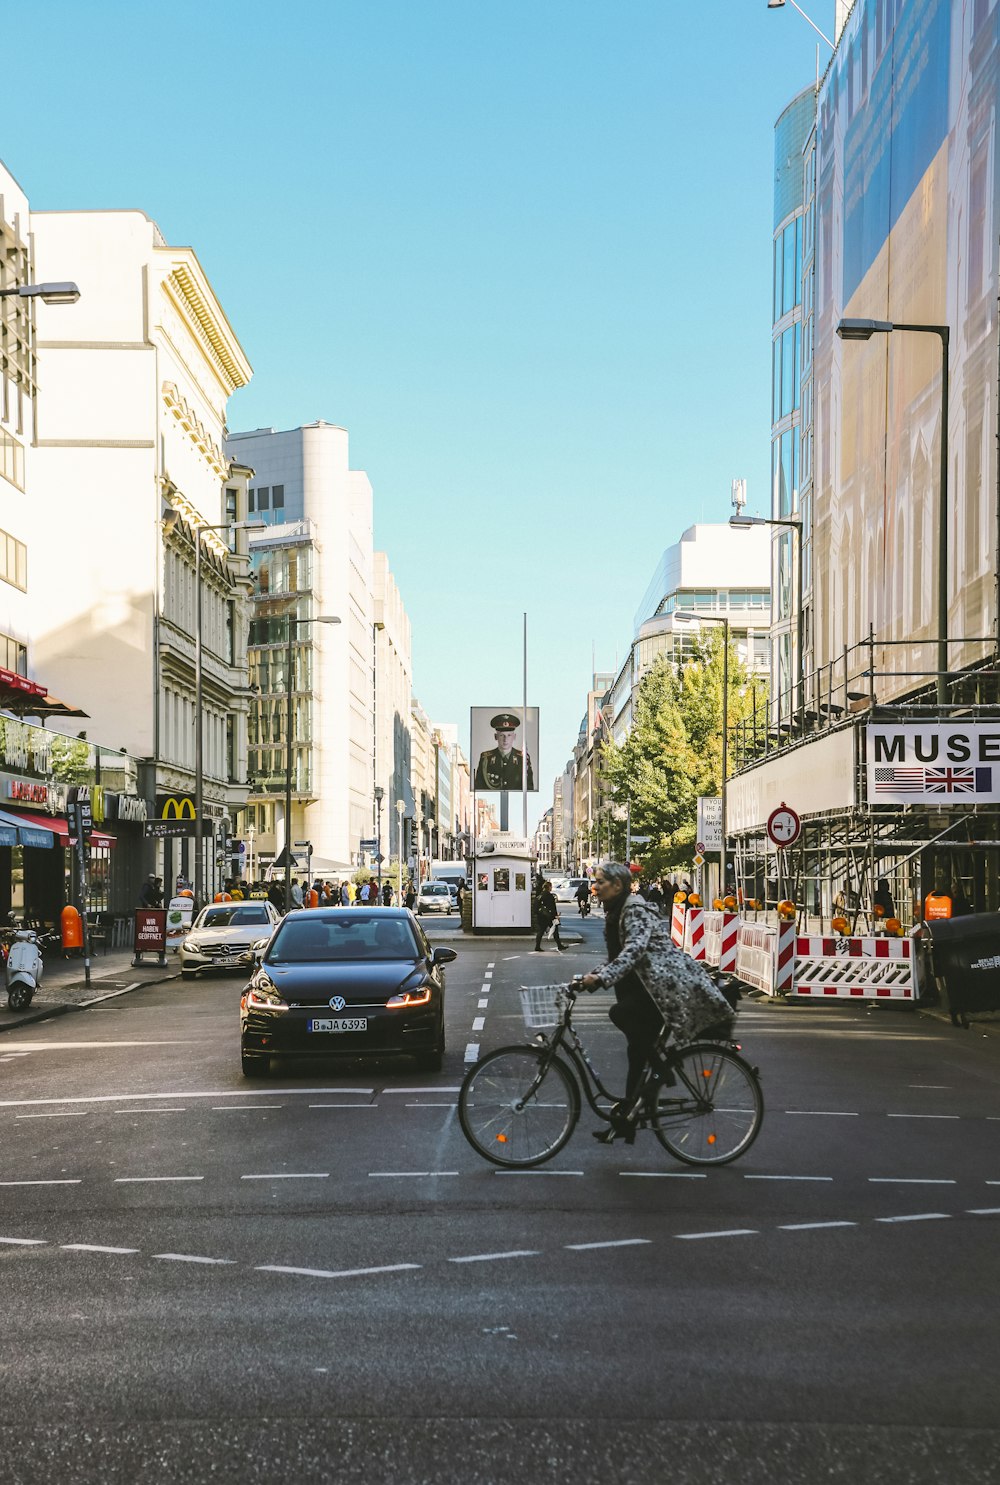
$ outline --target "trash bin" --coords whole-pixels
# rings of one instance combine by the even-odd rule
[[[1000,912],[959,916],[955,918],[923,921],[922,942],[930,944],[931,960],[934,975],[943,982],[952,1023],[968,1028],[968,1013],[1000,1010]]]

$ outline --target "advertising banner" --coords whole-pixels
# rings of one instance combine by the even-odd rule
[[[722,797],[713,797],[699,796],[697,802],[697,827],[696,836],[698,852],[719,852],[722,848]]]
[[[162,909],[139,908],[134,911],[134,949],[136,953],[148,952],[163,953],[166,947],[166,927],[167,913]]]
[[[166,938],[171,947],[176,947],[185,936],[191,925],[195,905],[193,897],[177,896],[170,899],[166,909]]]
[[[485,706],[471,708],[470,757],[474,761],[473,788],[475,792],[537,792],[538,786],[535,776],[535,765],[538,757],[539,711],[538,707],[520,707]]]
[[[866,729],[866,797],[869,804],[903,804],[926,803],[939,808],[950,804],[965,805],[1000,802],[1000,726],[974,723],[937,722],[927,724],[869,725]]]

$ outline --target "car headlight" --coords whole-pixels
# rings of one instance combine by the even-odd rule
[[[182,942],[181,947],[184,950],[190,952],[199,952],[199,947],[196,941],[186,937]]]
[[[248,1009],[259,1009],[271,1011],[286,1011],[289,1007],[272,986],[268,985],[250,985],[247,990],[245,1000]]]
[[[423,977],[422,971],[417,970],[404,980],[395,994],[386,1001],[386,1009],[408,1008],[427,1004],[431,1000],[432,988]]]

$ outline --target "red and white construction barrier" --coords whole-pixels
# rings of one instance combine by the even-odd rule
[[[702,961],[706,960],[705,921],[706,915],[704,909],[700,907],[690,907],[685,916],[683,948],[686,953],[696,961]]]
[[[740,923],[739,914],[726,910],[713,910],[704,912],[705,936],[705,961],[727,973],[736,974]]]
[[[832,998],[878,998],[913,999],[913,992],[910,939],[891,937],[863,937],[837,938],[826,936],[798,936],[796,946],[793,995]]]
[[[797,941],[796,926],[794,920],[790,922],[779,922],[776,940],[774,995],[786,995],[792,992],[796,967],[796,947]]]
[[[672,906],[671,923],[671,936],[673,944],[678,948],[682,948],[684,943],[685,911],[684,905],[675,902]]]

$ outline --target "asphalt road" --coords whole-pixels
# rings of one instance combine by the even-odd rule
[[[0,1415],[0,1482],[195,1481],[602,1482],[915,1481],[998,1481],[998,1237],[1000,1233],[1000,1044],[898,1008],[744,1003],[739,1037],[763,1076],[767,1109],[762,1135],[741,1163],[705,1173],[678,1165],[646,1134],[632,1148],[594,1144],[589,1115],[552,1165],[530,1173],[500,1172],[480,1161],[459,1132],[454,1104],[468,1055],[525,1036],[515,986],[553,981],[597,962],[600,922],[582,924],[587,943],[562,956],[500,941],[464,943],[448,974],[448,1051],[441,1075],[416,1074],[405,1062],[273,1067],[269,1081],[246,1082],[238,1067],[238,980],[171,981],[4,1037],[0,1046],[0,1369],[7,1406]],[[624,1065],[620,1040],[595,996],[577,1018],[598,1064],[617,1085]]]

